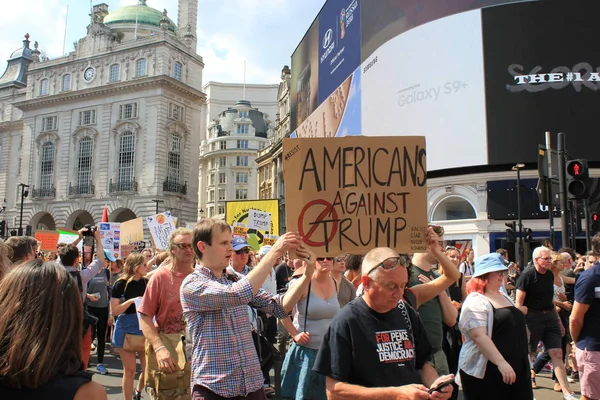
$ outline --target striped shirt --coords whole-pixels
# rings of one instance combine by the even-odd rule
[[[252,287],[248,279],[240,274],[233,275],[224,273],[219,279],[207,267],[197,266],[194,272],[184,279],[181,289],[181,300],[183,311],[192,339],[193,346],[192,367],[192,387],[196,384],[204,387],[222,397],[227,398],[245,396],[262,388],[264,380],[259,361],[252,337],[247,308],[248,305],[280,318],[288,317],[281,304],[281,296],[274,295],[261,290],[253,297]]]

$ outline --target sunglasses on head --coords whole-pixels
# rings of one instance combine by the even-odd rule
[[[395,269],[399,266],[407,267],[409,263],[409,259],[408,256],[403,254],[397,257],[391,257],[386,259],[380,263],[371,268],[367,274],[368,275],[376,269],[381,267],[383,270],[389,271]]]
[[[180,249],[185,250],[189,249],[193,249],[193,244],[189,243],[172,243]]]
[[[338,263],[341,262],[345,262],[345,258],[343,257],[336,257],[335,256],[334,261]]]
[[[242,249],[235,251],[237,255],[244,254],[249,254],[249,249],[247,248],[243,248],[245,249]]]
[[[444,228],[440,225],[436,225],[433,224],[429,225],[438,236],[443,236],[444,234]]]
[[[326,260],[332,261],[335,259],[332,257],[317,257],[317,259],[315,259],[319,262],[322,262]]]

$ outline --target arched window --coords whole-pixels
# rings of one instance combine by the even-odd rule
[[[181,138],[177,133],[172,133],[170,140],[171,142],[169,147],[168,160],[168,170],[167,181],[171,183],[180,184],[180,177],[181,173],[180,169],[181,163]]]
[[[131,190],[124,188],[134,181],[135,163],[135,137],[133,133],[129,131],[125,131],[120,137],[119,144],[119,153],[117,177],[119,185],[124,187],[120,190]]]
[[[65,92],[71,90],[71,75],[69,74],[65,74],[67,75],[63,75],[62,80],[62,91]]]
[[[119,64],[112,64],[110,68],[110,72],[109,81],[112,82],[118,82],[120,79],[120,68]]]
[[[146,76],[146,59],[144,58],[137,60],[136,65],[136,77],[139,77]]]
[[[43,79],[40,81],[40,85],[39,94],[41,96],[48,95],[49,93],[49,83],[48,79]]]
[[[79,188],[80,194],[92,194],[92,190],[91,186],[92,180],[93,151],[93,139],[89,137],[84,137],[79,143],[78,169],[77,172],[77,185]]]
[[[476,219],[476,213],[472,205],[468,201],[461,197],[457,196],[449,196],[442,200],[436,207],[433,214],[433,220],[436,221],[458,220],[465,219]]]
[[[54,159],[55,155],[55,144],[51,142],[47,142],[42,145],[41,152],[40,175],[40,189],[52,189],[53,185]]]
[[[175,62],[174,65],[174,78],[178,80],[181,80],[182,76],[182,64],[178,62]]]

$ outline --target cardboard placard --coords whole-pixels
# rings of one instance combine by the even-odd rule
[[[169,211],[165,211],[165,212],[146,218],[146,221],[150,230],[154,246],[159,250],[164,250],[168,248],[168,239],[171,233],[176,230],[176,225],[173,217]]]
[[[56,247],[58,243],[59,233],[55,231],[46,231],[40,230],[35,232],[35,238],[40,244],[40,251],[56,251]]]
[[[283,148],[287,231],[297,231],[318,256],[329,256],[344,253],[364,254],[376,247],[389,247],[403,253],[427,251],[424,235],[427,227],[427,187],[425,137],[415,137],[352,137],[284,139]]]
[[[117,259],[121,259],[121,240],[120,223],[116,222],[109,222],[105,223],[100,223],[99,227],[101,238],[102,246],[105,250],[110,252]]]
[[[144,240],[143,227],[143,219],[144,218],[140,217],[121,223],[121,244],[123,245],[132,244],[136,242]]]
[[[249,246],[257,251],[264,243],[264,237],[268,234],[279,234],[279,201],[275,199],[268,199],[266,200],[254,200],[232,201],[227,201],[225,219],[227,223],[233,227],[237,224],[243,224],[247,229],[245,232]],[[267,229],[254,228],[249,225],[251,211],[265,213],[271,216]]]
[[[63,243],[70,244],[78,240],[79,236],[78,232],[65,229],[57,229],[58,234],[59,234],[57,243]],[[77,248],[81,251],[83,247],[83,240],[82,240],[77,244]]]
[[[253,229],[265,231],[269,231],[271,224],[271,215],[269,212],[265,211],[250,209],[248,212],[248,220],[247,224],[248,228]]]

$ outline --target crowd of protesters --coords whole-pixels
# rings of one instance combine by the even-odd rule
[[[107,399],[104,388],[92,380],[90,354],[96,353],[95,372],[108,374],[104,359],[107,343],[123,364],[122,393],[125,400],[146,398],[161,400],[265,399],[274,395],[279,382],[281,399],[357,399],[368,398],[421,399],[456,399],[461,388],[465,399],[534,399],[536,374],[550,362],[556,381],[554,389],[566,399],[576,399],[569,385],[579,379],[583,399],[600,400],[600,234],[593,238],[591,251],[582,257],[567,248],[555,252],[545,245],[534,249],[530,265],[524,268],[510,262],[506,249],[476,257],[473,250],[444,245],[442,226],[428,227],[426,252],[407,255],[388,248],[375,248],[363,255],[349,254],[316,255],[295,232],[282,235],[273,245],[254,250],[223,221],[211,218],[200,221],[193,230],[180,228],[170,234],[167,251],[154,253],[150,248],[119,261],[102,248],[99,231],[84,227],[77,242],[57,245],[56,252],[40,253],[34,237],[12,237],[0,244],[0,399]],[[78,246],[86,235],[93,242]],[[141,369],[135,383],[138,359]],[[271,381],[273,368],[278,381]]]

